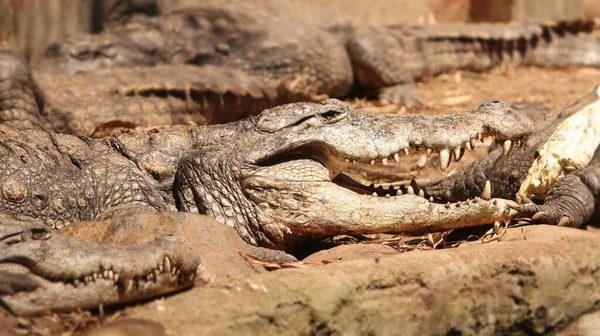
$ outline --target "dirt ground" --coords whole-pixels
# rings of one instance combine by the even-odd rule
[[[33,333],[43,335],[83,333],[100,324],[109,324],[106,330],[97,330],[99,336],[116,331],[132,330],[150,335],[173,334],[235,334],[275,333],[294,334],[367,333],[376,334],[424,332],[432,334],[462,333],[544,333],[558,331],[580,316],[600,309],[600,250],[597,246],[598,230],[578,230],[541,226],[511,228],[499,237],[490,235],[474,243],[462,244],[461,248],[433,250],[432,246],[440,241],[441,235],[425,236],[415,242],[387,237],[365,244],[343,245],[311,255],[293,269],[265,272],[259,262],[252,262],[256,274],[249,276],[247,268],[239,279],[219,269],[228,267],[228,262],[221,259],[208,268],[216,281],[170,297],[123,309],[48,315],[35,318],[16,318],[4,313],[0,314],[1,335]],[[428,79],[418,84],[427,105],[410,113],[449,113],[475,107],[486,99],[494,99],[512,102],[523,100],[558,107],[576,99],[600,81],[600,70],[588,68],[552,69],[499,67],[485,74],[458,72]],[[373,102],[351,100],[355,107],[387,113],[405,113],[405,109],[395,106],[381,106]],[[592,314],[583,321],[588,325],[599,318]],[[577,324],[566,330],[581,330]],[[341,236],[340,241],[353,239]],[[485,147],[476,153],[484,154]]]

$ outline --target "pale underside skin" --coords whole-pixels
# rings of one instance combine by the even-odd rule
[[[291,161],[268,167],[261,168],[244,181],[249,198],[258,204],[267,216],[275,222],[286,223],[290,235],[324,235],[347,234],[392,233],[412,233],[433,232],[480,225],[485,223],[510,220],[518,213],[513,209],[517,203],[502,199],[491,199],[486,195],[462,202],[443,204],[438,204],[411,190],[405,194],[400,191],[394,196],[372,194],[348,189],[330,181],[328,168],[315,161],[305,159]],[[281,174],[282,171],[293,172],[294,181]]]
[[[595,92],[598,99],[564,121],[538,151],[539,155],[533,163],[524,182],[522,183],[516,198],[517,202],[521,203],[525,198],[535,198],[544,199],[552,185],[559,179],[570,172],[588,166],[597,148],[600,144],[600,86],[597,86]]]

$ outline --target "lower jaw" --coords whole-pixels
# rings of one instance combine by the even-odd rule
[[[300,202],[285,202],[289,198],[275,197],[266,198],[274,201],[263,211],[274,220],[287,226],[292,235],[307,235],[330,236],[341,234],[402,233],[418,233],[442,231],[465,227],[469,227],[511,219],[517,214],[510,206],[517,206],[514,202],[501,199],[486,200],[479,198],[456,203],[438,204],[416,195],[407,195],[384,197],[376,197],[363,195],[330,183],[311,183],[310,187],[311,193],[309,205],[305,194],[301,192],[307,188],[299,188],[297,193],[287,190],[293,200],[304,199]]]

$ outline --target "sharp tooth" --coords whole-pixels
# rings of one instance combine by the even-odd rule
[[[419,159],[418,163],[417,163],[419,168],[424,168],[428,161],[428,157],[427,154],[422,154]]]
[[[385,196],[386,198],[390,198],[391,197],[390,194],[386,194]]]
[[[177,267],[172,267],[171,272],[171,273],[173,277],[175,275],[177,271]]]
[[[408,186],[407,189],[407,194],[414,194],[414,190],[412,186]]]
[[[348,163],[351,161],[349,159],[345,159],[345,162]]]
[[[117,273],[115,273],[113,278],[114,282],[117,282],[119,278],[119,274]]]
[[[429,201],[430,202],[434,202],[434,200],[432,196],[430,196]]]
[[[76,278],[73,282],[73,286],[76,287],[78,287],[80,283],[81,282],[77,279]]]
[[[410,151],[408,147],[403,149],[405,155],[409,155]]]
[[[162,264],[164,272],[170,273],[171,271],[171,263],[169,257],[165,257]]]
[[[441,170],[444,171],[447,169],[450,161],[450,154],[448,150],[446,149],[444,149],[440,151],[439,157]]]
[[[476,140],[477,139],[474,138],[470,139],[470,145],[473,150],[476,146]]]
[[[377,197],[378,196],[376,192],[373,192],[372,195],[373,197]]]
[[[400,157],[398,153],[395,153],[393,157],[396,162],[399,162],[400,161]]]
[[[352,163],[355,164],[358,162],[356,160],[352,160]]]
[[[511,140],[505,140],[503,144],[503,152],[504,156],[507,156],[509,154],[512,144]]]
[[[459,160],[463,157],[464,151],[462,148],[458,147],[459,148],[455,148],[454,153],[454,157],[456,162],[461,161]]]
[[[491,199],[491,184],[489,180],[487,181],[486,182],[484,188],[480,196],[482,199],[486,199],[487,200]]]
[[[421,190],[423,189],[419,190],[418,194],[420,197],[424,197],[425,195],[423,190]]]
[[[471,144],[469,140],[468,142],[465,143],[465,146],[466,150],[470,150],[468,151],[472,150]]]
[[[104,270],[102,276],[103,274],[103,276],[105,279],[108,278],[109,275],[108,270]]]
[[[428,157],[431,156],[431,155],[433,151],[431,148],[427,148],[426,151],[426,153]]]
[[[388,159],[387,158],[383,158],[382,160],[382,164],[385,165],[389,164],[388,163]]]
[[[376,164],[375,163],[375,160],[371,160],[370,163],[372,165]]]
[[[448,203],[443,206],[448,209],[449,207],[450,209],[450,202],[446,202]]]
[[[479,132],[477,135],[477,139],[482,142],[483,142],[483,138],[481,134]]]
[[[403,193],[399,188],[397,191],[397,196],[399,196],[403,195]]]

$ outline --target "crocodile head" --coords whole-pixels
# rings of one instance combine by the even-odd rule
[[[87,309],[139,300],[178,290],[192,285],[198,272],[202,269],[199,257],[187,246],[173,237],[165,236],[149,242],[128,246],[119,246],[55,234],[46,226],[36,221],[25,221],[2,217],[0,224],[0,294],[0,305],[18,315],[27,315],[47,311],[72,310],[78,308]]]
[[[526,119],[521,118],[502,102],[488,101],[472,111],[445,116],[401,115],[380,115],[357,113],[340,101],[332,99],[317,103],[294,103],[266,110],[258,116],[223,128],[214,144],[193,150],[182,161],[175,182],[177,201],[181,210],[204,212],[229,225],[236,227],[241,236],[251,243],[282,248],[295,241],[344,233],[359,234],[382,232],[410,232],[439,231],[457,224],[474,225],[508,218],[512,213],[506,201],[480,198],[467,203],[435,204],[413,188],[378,191],[349,179],[344,173],[350,166],[364,164],[386,164],[402,155],[419,151],[439,153],[441,167],[446,168],[454,155],[460,157],[478,138],[492,136],[504,143],[508,150],[531,131],[533,125]]]
[[[38,68],[47,71],[56,71],[81,72],[110,67],[135,65],[140,66],[154,65],[158,63],[159,55],[155,52],[157,48],[154,44],[161,41],[154,41],[151,37],[152,35],[150,31],[147,38],[135,40],[135,35],[125,36],[109,33],[95,35],[89,34],[69,35],[51,44],[46,50],[43,57],[38,64]]]

